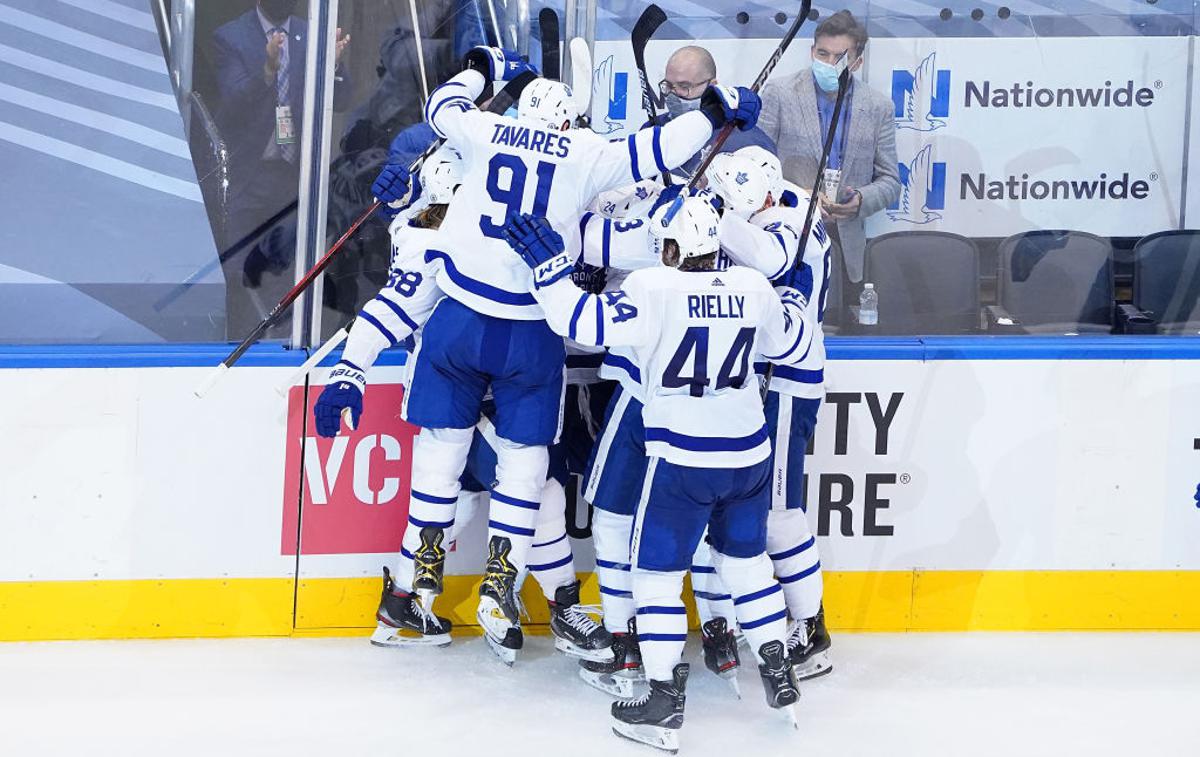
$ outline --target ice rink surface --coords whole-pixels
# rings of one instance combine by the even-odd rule
[[[0,644],[0,754],[6,757],[170,755],[338,756],[490,755],[653,755],[661,752],[620,740],[609,732],[608,697],[587,687],[575,675],[575,663],[553,652],[551,638],[529,637],[523,657],[511,671],[493,659],[479,638],[460,638],[448,649],[384,650],[354,638],[20,643]],[[797,732],[765,706],[756,673],[744,666],[740,680],[744,700],[736,700],[726,685],[704,670],[694,643],[687,650],[693,665],[681,751],[682,755],[912,756],[1144,755],[1156,757],[1200,755],[1200,633],[927,634],[834,634],[834,672],[803,687]]]

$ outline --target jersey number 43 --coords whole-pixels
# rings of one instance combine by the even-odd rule
[[[482,233],[491,238],[502,239],[503,226],[508,216],[528,212],[535,216],[542,217],[546,216],[556,164],[539,160],[536,169],[536,187],[532,208],[525,212],[522,206],[528,174],[528,166],[519,156],[497,152],[490,160],[486,186],[490,199],[506,207],[499,219],[481,214],[479,225]],[[507,169],[508,179],[506,187],[501,185],[502,169]]]

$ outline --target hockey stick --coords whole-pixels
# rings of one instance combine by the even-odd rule
[[[542,52],[542,66],[543,74],[546,78],[561,81],[562,75],[560,43],[560,26],[558,13],[551,8],[545,6],[539,13],[538,19]]]
[[[803,263],[803,258],[814,221],[816,208],[823,179],[823,175],[838,127],[846,93],[849,87],[850,73],[844,54],[840,63],[842,70],[839,76],[839,85],[829,125],[818,164],[812,192],[809,198],[794,267],[799,268]],[[762,400],[766,401],[775,369],[775,363],[768,363],[762,383]]]
[[[326,253],[295,285],[251,332],[210,374],[193,393],[199,398],[203,398],[217,382],[314,281],[325,270],[344,244],[382,203],[377,199],[359,216]],[[503,113],[516,101],[522,89],[537,77],[531,72],[526,72],[512,80],[494,97],[487,108],[488,112]],[[409,167],[410,174],[417,172],[422,164],[442,143],[436,139]]]
[[[631,34],[631,40],[635,63],[639,76],[642,92],[642,106],[652,123],[657,120],[659,101],[650,84],[645,61],[645,48],[655,32],[667,19],[665,12],[655,4],[651,4],[645,9],[636,22]],[[663,173],[663,179],[667,187],[671,185],[670,173]]]
[[[413,33],[417,54],[420,77],[420,81],[423,97],[423,103],[428,100],[429,94],[428,77],[423,52],[423,47],[416,5],[416,0],[409,0],[409,7],[411,15],[413,27]]]
[[[309,357],[286,381],[280,383],[276,388],[277,393],[281,396],[286,398],[289,391],[299,380],[307,374],[344,341],[348,338],[350,329],[356,319],[352,319],[341,328]]]
[[[496,46],[503,48],[504,42],[502,37],[494,4],[494,0],[486,0],[492,26],[496,41]]]
[[[664,11],[655,4],[650,4],[636,21],[631,33],[631,41],[633,49],[635,64],[638,70],[642,92],[642,102],[643,108],[652,119],[657,117],[657,107],[660,103],[650,84],[645,61],[645,50],[649,41],[658,28],[668,20]]]
[[[811,7],[811,0],[802,0],[800,10],[792,24],[772,55],[750,88],[755,93],[759,92],[808,17]],[[709,153],[701,163],[687,184],[687,192],[694,190],[717,154],[734,129],[734,122],[725,124],[712,143]],[[671,221],[682,205],[685,193],[681,193],[672,203],[664,216],[663,222],[664,226]]]
[[[591,51],[586,41],[579,36],[570,41],[568,48],[571,77],[570,85],[574,96],[574,104],[579,116],[577,124],[585,129],[590,123],[590,116],[588,112],[591,104],[593,81],[593,68]]]

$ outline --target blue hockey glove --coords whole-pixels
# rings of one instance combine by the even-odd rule
[[[331,372],[327,385],[320,395],[314,408],[314,415],[317,433],[323,437],[336,437],[340,429],[343,411],[350,409],[349,425],[351,429],[357,428],[361,417],[363,397],[366,386],[365,376],[362,370],[348,361],[340,361]]]
[[[464,68],[477,70],[491,81],[509,81],[528,70],[537,76],[538,71],[517,52],[497,47],[483,46],[475,46],[465,55]]]
[[[536,288],[543,288],[574,272],[574,262],[565,250],[565,245],[561,236],[551,227],[546,219],[527,214],[519,215],[510,215],[503,231],[504,239],[532,270]]]
[[[710,85],[701,97],[701,110],[709,119],[715,131],[731,121],[742,131],[747,131],[756,125],[761,109],[761,100],[756,93],[746,87],[731,87],[720,85]]]
[[[684,187],[680,184],[674,184],[664,188],[658,195],[647,217],[653,217],[656,211],[663,206],[668,206],[675,202],[677,197],[680,195]]]
[[[388,163],[384,167],[372,185],[372,194],[387,207],[394,211],[399,210],[409,205],[420,194],[420,185],[419,178],[409,172],[407,166],[397,163]]]

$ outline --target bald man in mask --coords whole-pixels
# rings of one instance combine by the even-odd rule
[[[711,54],[704,47],[689,45],[676,50],[668,60],[663,77],[658,84],[658,90],[666,111],[645,125],[662,125],[674,118],[700,107],[700,98],[708,85],[718,83],[716,64]],[[749,145],[761,146],[772,153],[776,153],[775,143],[760,129],[756,127],[747,131],[733,130],[719,152],[732,152]],[[675,172],[691,175],[711,149],[711,142]]]

